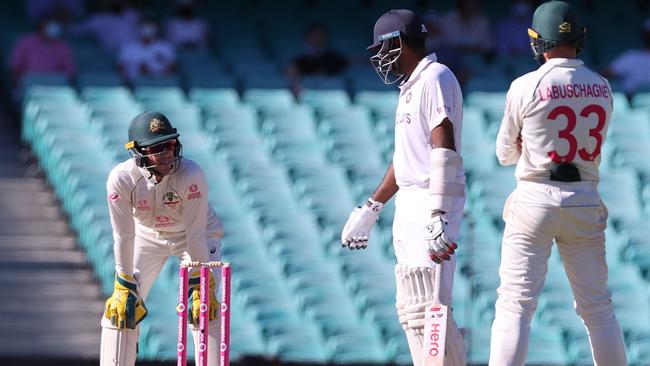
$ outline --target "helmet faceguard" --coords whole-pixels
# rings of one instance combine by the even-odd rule
[[[179,135],[176,129],[174,129],[167,117],[158,112],[143,112],[135,117],[131,122],[128,134],[129,142],[124,146],[132,155],[137,166],[144,168],[158,177],[174,173],[178,169],[181,156],[181,152],[182,146],[178,139]]]
[[[182,145],[178,139],[174,138],[175,139],[166,140],[146,147],[138,146],[136,142],[132,141],[126,144],[125,147],[131,154],[134,159],[137,166],[147,169],[152,173],[158,175],[162,173],[158,168],[166,165],[170,166],[169,172],[163,175],[167,175],[172,174],[178,170],[182,156]],[[173,158],[163,161],[156,161],[170,150],[173,150]]]
[[[379,41],[381,42],[381,46],[376,54],[370,58],[370,62],[377,73],[384,83],[389,85],[400,81],[405,75],[397,70],[397,62],[401,54],[403,42],[399,30],[391,33],[386,34],[379,37]],[[396,38],[397,42],[393,42]]]

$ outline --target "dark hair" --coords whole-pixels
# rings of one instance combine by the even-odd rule
[[[417,52],[425,52],[425,38],[423,37],[411,37],[407,38],[405,36],[402,40],[409,48]]]

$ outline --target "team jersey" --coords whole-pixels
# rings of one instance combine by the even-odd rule
[[[181,158],[178,171],[166,176],[158,183],[149,171],[136,165],[133,159],[126,160],[112,169],[107,180],[108,205],[113,230],[116,270],[121,273],[130,273],[133,267],[133,248],[135,235],[142,235],[164,241],[177,242],[184,242],[189,246],[205,246],[208,236],[223,236],[221,224],[215,212],[208,203],[208,186],[202,170],[197,164],[187,158]]]
[[[551,168],[556,164],[571,163],[578,168],[582,181],[599,181],[600,152],[605,139],[612,111],[613,105],[610,85],[606,79],[589,69],[578,59],[553,58],[549,60],[537,70],[524,75],[513,81],[507,95],[506,105],[503,119],[497,136],[496,153],[501,164],[506,165],[517,164],[515,175],[518,180],[549,181]],[[523,141],[521,151],[517,146],[517,140],[520,136]]]
[[[455,150],[461,155],[461,136],[463,99],[459,84],[453,73],[444,65],[437,62],[437,56],[433,53],[421,60],[409,78],[401,84],[395,122],[395,147],[393,157],[393,163],[396,181],[400,188],[413,187],[428,188],[431,168],[430,155],[432,147],[430,141],[430,132],[446,118],[450,120],[454,128]],[[465,182],[464,168],[460,168],[458,172],[458,182]]]

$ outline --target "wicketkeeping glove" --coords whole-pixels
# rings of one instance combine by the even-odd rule
[[[448,223],[445,211],[433,211],[431,214],[431,218],[425,229],[424,238],[427,245],[429,255],[432,260],[437,263],[441,263],[442,260],[450,260],[450,256],[454,254],[457,247],[454,239],[450,238],[446,232]]]
[[[200,271],[196,270],[191,273],[188,283],[189,287],[188,294],[190,310],[188,316],[189,322],[197,326],[199,325],[200,305]],[[210,272],[209,287],[209,310],[208,308],[209,321],[216,320],[220,305],[215,295],[215,281],[212,272]]]
[[[353,250],[356,249],[365,249],[367,246],[369,235],[373,225],[378,220],[379,214],[385,205],[372,199],[367,200],[371,205],[364,204],[363,206],[357,207],[351,213],[346,223],[342,232],[341,239],[342,246]]]
[[[120,328],[125,328],[134,329],[146,316],[148,312],[141,297],[138,294],[137,287],[137,283],[135,279],[132,275],[117,273],[114,286],[114,291],[111,297],[108,298],[105,304],[105,309],[104,316],[110,320],[113,326]]]

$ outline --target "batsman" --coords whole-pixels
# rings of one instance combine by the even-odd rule
[[[515,172],[517,186],[506,202],[503,212],[505,223],[499,272],[501,281],[495,306],[496,314],[492,329],[489,366],[523,366],[527,355],[529,333],[538,298],[542,290],[553,241],[557,246],[574,295],[576,312],[582,319],[589,338],[594,364],[600,366],[627,365],[623,340],[607,284],[608,272],[605,260],[605,231],[608,214],[598,192],[600,153],[607,133],[613,106],[611,89],[608,81],[588,68],[577,56],[584,45],[585,30],[571,5],[563,1],[550,1],[541,4],[534,13],[529,34],[534,55],[541,67],[514,80],[508,92],[504,115],[496,141],[496,155],[502,165],[517,164]]]
[[[114,241],[115,273],[114,293],[107,299],[101,323],[102,329],[100,359],[100,366],[131,366],[135,364],[140,323],[148,314],[145,301],[153,283],[169,256],[200,262],[219,260],[221,251],[222,226],[218,217],[208,202],[208,186],[202,170],[194,161],[181,157],[182,148],[177,131],[163,114],[155,112],[143,112],[132,119],[128,132],[129,141],[125,147],[133,157],[112,168],[107,181],[107,196]],[[209,349],[208,364],[214,366],[220,364],[218,355],[220,330],[218,313],[219,305],[215,293],[216,289],[215,276],[210,274],[210,298],[208,344]],[[196,349],[198,343],[198,327],[200,296],[199,285],[199,268],[191,268],[189,298],[191,328]]]
[[[353,210],[342,232],[341,241],[343,246],[352,249],[362,249],[367,246],[369,234],[386,202],[396,194],[396,211],[393,226],[393,244],[397,262],[395,269],[397,289],[396,299],[397,315],[406,335],[414,366],[435,365],[453,366],[465,366],[466,356],[464,339],[450,314],[435,330],[446,328],[446,344],[439,344],[440,333],[425,334],[427,308],[444,308],[451,306],[456,244],[465,201],[465,179],[463,162],[461,156],[461,138],[463,97],[456,77],[446,66],[438,62],[435,53],[427,54],[424,47],[427,30],[421,19],[408,9],[389,10],[376,21],[373,34],[374,43],[367,48],[373,53],[370,61],[383,82],[389,84],[399,82],[399,97],[395,121],[395,148],[393,158],[382,181],[365,204]],[[438,356],[437,363],[430,363],[429,356]],[[435,292],[439,292],[439,305],[436,300]]]

